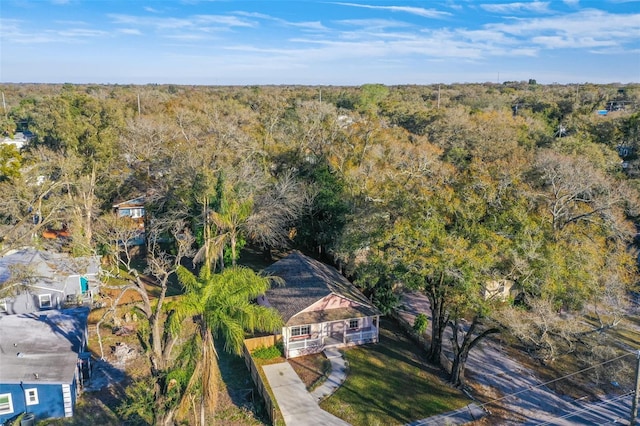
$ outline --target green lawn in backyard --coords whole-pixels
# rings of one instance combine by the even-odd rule
[[[369,426],[403,424],[460,408],[472,402],[462,392],[447,385],[440,369],[426,363],[423,351],[407,338],[393,320],[382,319],[379,343],[352,348],[345,351],[345,357],[348,361],[349,371],[346,381],[336,393],[322,402],[320,407],[356,426],[365,425]]]

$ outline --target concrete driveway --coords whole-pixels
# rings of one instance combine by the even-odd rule
[[[278,404],[286,425],[295,426],[349,426],[348,423],[321,409],[315,400],[307,390],[304,384],[288,362],[268,365],[262,367]]]

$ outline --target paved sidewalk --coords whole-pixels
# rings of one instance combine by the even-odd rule
[[[349,426],[349,424],[327,412],[321,409],[314,398],[306,389],[304,384],[295,372],[289,363],[285,362],[276,364],[268,365],[262,367],[276,399],[286,425],[293,426]]]
[[[324,383],[310,393],[316,401],[319,402],[331,395],[340,387],[345,380],[347,375],[347,365],[342,353],[335,349],[325,349],[324,354],[331,363],[331,373]]]

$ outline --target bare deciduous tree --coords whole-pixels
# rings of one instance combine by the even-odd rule
[[[192,255],[193,238],[184,222],[171,220],[156,220],[147,228],[146,267],[145,277],[133,266],[128,237],[135,235],[130,224],[125,223],[120,230],[116,226],[106,229],[112,232],[102,237],[111,240],[111,245],[117,252],[114,257],[118,263],[118,269],[113,272],[127,283],[123,286],[106,286],[104,287],[120,290],[112,305],[103,315],[96,327],[101,351],[100,326],[108,316],[113,314],[125,293],[132,291],[141,296],[136,306],[149,324],[150,330],[148,355],[151,366],[151,374],[154,384],[154,394],[155,404],[153,408],[154,420],[155,425],[167,425],[172,424],[175,409],[166,406],[166,387],[162,380],[163,373],[169,366],[171,355],[177,336],[171,334],[167,322],[169,317],[163,308],[169,283],[170,276],[174,274],[186,256]],[[175,254],[171,254],[161,248],[161,242],[165,239],[167,234],[175,244]],[[158,287],[157,295],[152,299],[149,293],[149,287]]]
[[[294,221],[300,214],[305,201],[305,194],[300,184],[288,173],[283,176],[273,185],[255,198],[252,214],[247,219],[245,226],[248,238],[257,244],[268,253],[271,248],[283,248],[288,246],[290,229]]]

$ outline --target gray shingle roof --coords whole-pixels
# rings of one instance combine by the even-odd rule
[[[334,268],[304,255],[298,251],[294,251],[286,257],[273,264],[264,270],[264,274],[278,276],[284,280],[284,285],[273,287],[267,291],[266,297],[270,305],[279,311],[287,325],[294,325],[293,322],[297,322],[292,317],[311,305],[329,295],[334,294],[358,303],[360,309],[350,311],[361,313],[355,316],[374,315],[381,314],[360,291]]]
[[[54,277],[59,277],[58,281],[62,278],[72,275],[97,275],[100,270],[100,260],[97,256],[81,257],[74,258],[67,254],[35,249],[32,247],[28,247],[17,250],[14,250],[0,258],[0,284],[4,282],[10,278],[11,274],[10,268],[15,265],[19,265],[31,268],[31,272],[35,281],[53,285],[59,284]]]
[[[88,315],[88,308],[77,308],[63,311],[54,310],[29,314],[9,315],[0,317],[0,383],[53,383],[68,384],[72,382],[75,372],[78,353],[82,348],[85,327]]]

